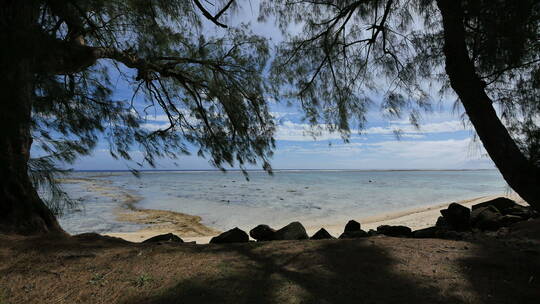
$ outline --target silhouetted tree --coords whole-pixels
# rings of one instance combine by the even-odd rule
[[[326,122],[330,129],[342,131],[345,137],[351,132],[350,121],[362,128],[370,101],[370,93],[383,91],[385,97],[382,106],[385,114],[399,116],[409,111],[411,123],[417,125],[419,112],[431,109],[432,103],[429,92],[432,84],[437,84],[445,91],[451,87],[457,95],[479,139],[509,185],[524,199],[535,208],[540,209],[540,4],[537,0],[314,0],[268,0],[261,3],[260,20],[274,18],[285,34],[290,24],[297,23],[303,27],[299,34],[289,35],[281,46],[273,66],[272,79],[278,90],[291,98],[299,98],[311,123]],[[493,106],[498,106],[498,114]]]
[[[267,160],[272,151],[274,126],[263,95],[265,88],[261,74],[268,58],[268,48],[265,40],[248,32],[245,27],[225,30],[221,38],[204,33],[203,20],[208,20],[221,28],[227,28],[223,21],[227,11],[235,8],[235,1],[163,0],[5,0],[0,6],[0,61],[2,92],[2,109],[0,113],[0,231],[25,233],[62,232],[53,213],[57,206],[48,205],[41,200],[35,188],[37,184],[50,182],[55,162],[72,162],[77,156],[89,154],[101,137],[107,139],[112,157],[131,160],[130,151],[141,151],[143,163],[153,166],[156,157],[175,157],[188,152],[189,145],[197,147],[199,155],[209,156],[213,165],[221,168],[226,164],[237,164],[243,168],[245,164],[261,162],[266,170],[270,170]],[[156,131],[143,126],[148,111],[153,111],[154,106],[168,118],[168,126]],[[111,77],[121,77],[132,86],[134,99],[118,100],[112,97],[115,84]],[[30,160],[30,150],[33,142],[48,154],[35,160]],[[61,190],[56,189],[52,196],[61,195]]]

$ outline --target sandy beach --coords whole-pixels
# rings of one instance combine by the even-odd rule
[[[112,233],[106,233],[106,235],[121,238],[133,242],[140,242],[153,236],[166,233],[173,233],[178,235],[185,241],[190,242],[194,241],[198,244],[205,244],[209,242],[212,237],[217,235],[221,232],[199,223],[202,219],[198,216],[189,215],[171,211],[140,209],[133,208],[124,210],[119,213],[119,219],[132,222],[150,225],[150,227],[134,232]],[[451,202],[431,206],[383,214],[362,218],[350,218],[361,222],[363,230],[375,229],[381,225],[402,225],[407,226],[414,230],[419,229],[426,228],[434,225],[440,215],[440,210],[446,208]],[[328,232],[337,237],[342,233],[345,223],[337,223],[333,225],[317,226],[312,226],[304,224],[308,235],[311,235],[321,228],[325,228]],[[498,195],[484,196],[456,202],[467,207],[502,196],[510,197],[519,203],[523,201],[514,194],[508,195]]]
[[[104,233],[109,236],[118,237],[133,242],[141,242],[151,237],[162,234],[171,233],[178,235],[186,242],[195,242],[199,244],[207,244],[212,237],[221,234],[221,230],[203,224],[203,218],[196,214],[188,214],[174,211],[140,208],[137,204],[142,198],[113,185],[108,180],[89,178],[73,178],[60,180],[64,183],[76,183],[83,184],[87,189],[101,197],[108,197],[118,202],[118,206],[114,210],[114,215],[118,221],[139,224],[145,227],[135,232],[123,232],[115,231]],[[375,229],[381,225],[402,225],[407,226],[414,230],[433,226],[440,215],[440,210],[446,208],[452,201],[416,208],[406,208],[402,210],[383,213],[372,216],[363,216],[359,214],[351,214],[350,218],[361,223],[363,230]],[[321,228],[325,228],[333,236],[338,237],[343,231],[346,221],[323,225],[300,220],[308,234],[312,235]],[[524,201],[515,194],[501,193],[491,195],[475,197],[470,199],[454,201],[468,207],[501,196],[509,197],[519,203]],[[282,228],[268,223],[262,222],[258,224],[267,224],[276,229]],[[246,232],[253,227],[243,227]],[[234,225],[226,229],[234,229]]]

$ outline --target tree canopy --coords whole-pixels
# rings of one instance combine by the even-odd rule
[[[290,98],[299,98],[306,113],[313,122],[325,121],[333,127],[346,133],[351,129],[350,120],[362,127],[365,122],[365,115],[374,95],[385,96],[381,106],[384,113],[399,117],[408,112],[411,123],[417,125],[420,112],[430,110],[439,97],[433,90],[441,89],[441,93],[451,93],[449,79],[445,71],[444,32],[441,14],[433,0],[306,1],[278,0],[262,2],[260,20],[274,20],[287,38],[280,46],[273,67],[272,80],[282,86]],[[467,49],[488,94],[499,107],[499,115],[523,150],[534,163],[539,164],[540,72],[540,4],[535,0],[513,1],[475,1],[461,1],[464,13],[463,26],[465,30]],[[290,35],[289,30],[292,24],[301,24],[301,33]]]
[[[454,91],[458,97],[456,107],[462,106],[479,139],[509,185],[531,205],[540,206],[540,145],[540,2],[533,0],[516,1],[502,0],[390,0],[306,1],[279,0],[262,2],[260,20],[274,18],[287,38],[278,51],[272,70],[272,81],[292,98],[299,98],[310,122],[326,121],[332,130],[339,130],[347,136],[351,129],[350,121],[357,123],[362,130],[371,94],[375,92],[384,96],[382,112],[398,117],[408,111],[411,124],[418,125],[418,115],[425,110],[429,111],[435,99],[431,91],[438,87],[442,93]],[[287,36],[290,24],[301,24],[302,33]]]
[[[31,162],[36,181],[50,184],[51,178],[42,172],[49,172],[55,162],[72,162],[79,156],[91,153],[100,139],[105,137],[113,158],[133,159],[133,151],[141,151],[143,157],[136,157],[138,164],[154,166],[156,158],[163,157],[174,158],[188,153],[193,146],[200,156],[208,157],[214,166],[221,168],[225,165],[238,165],[242,168],[247,164],[261,163],[269,171],[268,158],[272,155],[274,123],[269,114],[262,73],[269,57],[268,43],[264,38],[251,34],[247,27],[228,28],[218,35],[204,27],[205,20],[223,28],[226,19],[237,6],[236,1],[216,1],[204,3],[197,1],[108,1],[98,0],[64,1],[36,1],[34,16],[37,27],[25,43],[36,66],[34,92],[32,130],[34,141],[46,155]],[[165,129],[151,130],[143,127],[144,122],[156,112],[166,114],[169,124]],[[133,92],[133,98],[125,100],[115,98],[115,87],[119,80],[129,84]],[[218,11],[213,16],[210,9]]]

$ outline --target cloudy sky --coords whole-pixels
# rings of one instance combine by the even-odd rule
[[[423,113],[420,130],[411,126],[406,118],[402,120],[384,119],[377,104],[381,100],[381,96],[371,96],[375,102],[368,114],[368,125],[363,131],[355,130],[352,134],[348,143],[344,142],[338,133],[323,132],[314,138],[308,134],[309,126],[303,122],[301,112],[297,107],[278,104],[272,105],[272,114],[279,123],[276,135],[277,147],[272,163],[273,168],[278,169],[454,169],[495,168],[480,144],[472,140],[473,131],[462,122],[461,111],[451,111],[455,97],[450,96],[438,106],[434,113]],[[113,159],[110,155],[104,140],[92,156],[82,158],[71,167],[75,169],[90,170],[120,170],[127,169],[130,164]],[[281,35],[274,25],[256,22],[257,8],[253,5],[237,13],[233,21],[228,22],[234,26],[243,22],[249,23],[254,32],[269,38],[276,44],[281,40]],[[212,169],[207,160],[194,156],[186,156],[175,161],[164,159],[158,162],[157,167],[161,169]],[[167,126],[166,118],[158,113],[154,116],[148,116],[147,127]],[[131,98],[131,90],[119,82],[116,93],[117,97],[127,99]],[[212,25],[205,25],[205,31],[216,33],[221,31]],[[400,139],[396,138],[395,131],[400,131]]]

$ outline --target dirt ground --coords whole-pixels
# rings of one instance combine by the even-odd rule
[[[165,244],[143,244],[90,234],[58,239],[0,235],[0,303],[210,303],[540,303],[540,219],[515,226],[509,236],[476,237],[467,241],[458,241],[434,239],[410,239],[379,236],[353,240],[283,241],[225,245]]]

